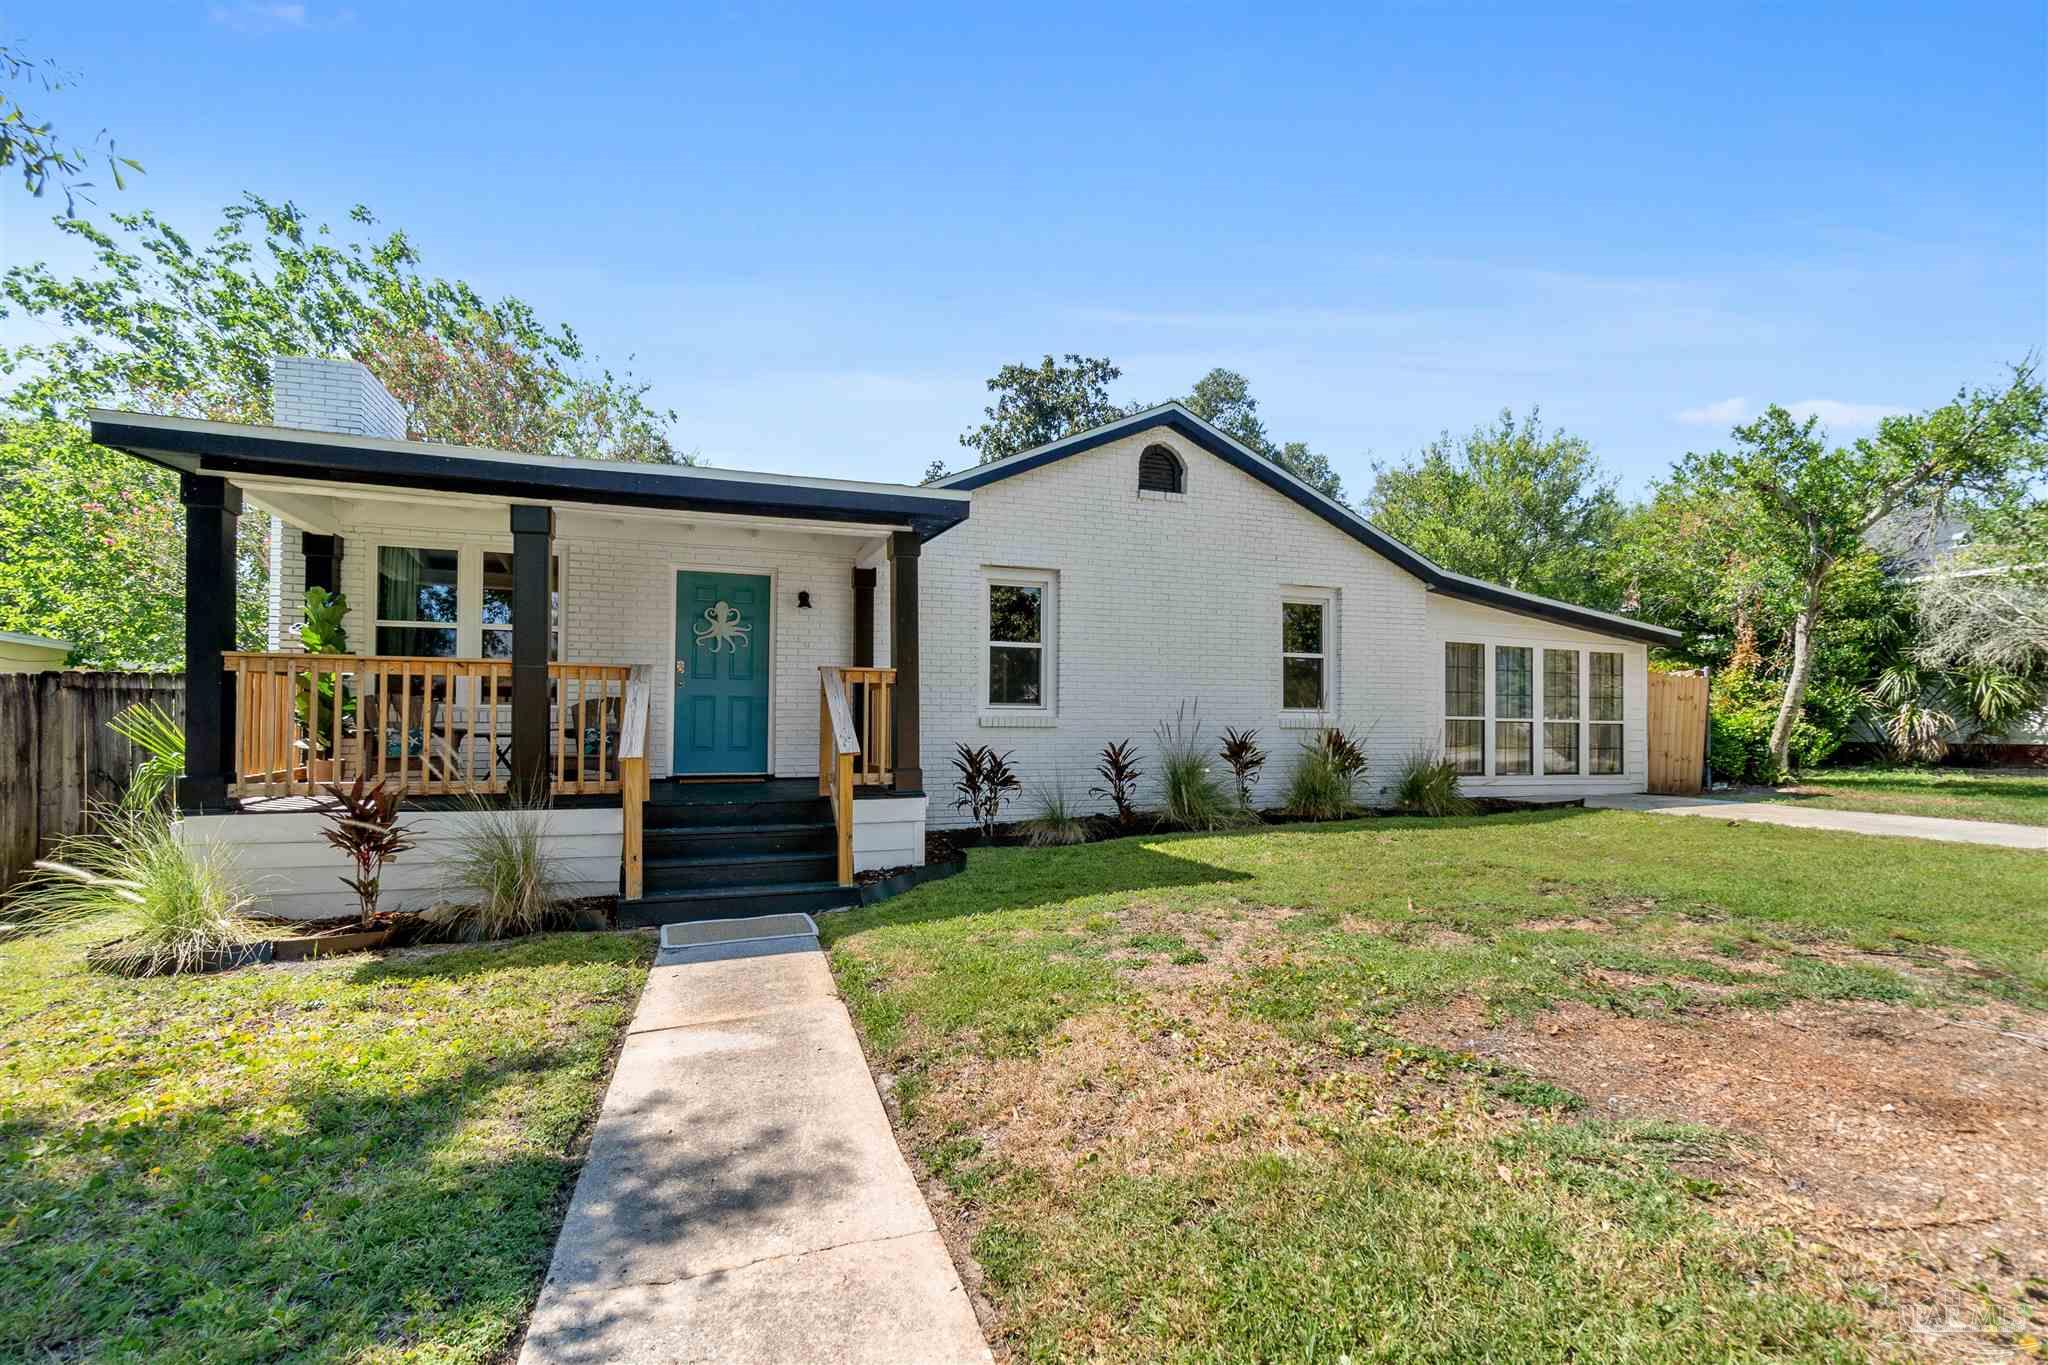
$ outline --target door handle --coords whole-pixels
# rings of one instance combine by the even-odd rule
[[[680,680],[686,678],[687,670],[685,661],[679,658],[675,663],[675,675]]]

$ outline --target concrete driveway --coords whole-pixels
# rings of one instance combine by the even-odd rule
[[[637,1008],[519,1359],[525,1365],[577,1362],[987,1362],[991,1357],[947,1250],[897,1145],[852,1028],[813,935],[661,952]]]
[[[1868,812],[1843,811],[1776,803],[1658,795],[1590,796],[1583,802],[1587,808],[1698,816],[1882,836],[1994,845],[2048,852],[2048,828],[2003,823]]]

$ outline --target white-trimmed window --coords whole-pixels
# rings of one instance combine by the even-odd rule
[[[1330,605],[1327,597],[1291,596],[1281,601],[1281,701],[1283,710],[1298,712],[1322,712],[1330,707]]]
[[[1467,776],[1526,777],[1618,776],[1626,772],[1624,653],[1528,643],[1447,642],[1444,660],[1444,751],[1458,773]]]
[[[1054,580],[1050,574],[1023,572],[989,573],[985,586],[984,702],[988,707],[1005,710],[1049,710],[1056,667],[1053,655],[1055,599]]]
[[[375,547],[375,651],[381,655],[397,656],[511,658],[513,552],[469,546],[453,549],[390,545]],[[549,659],[562,658],[561,558],[551,555]]]
[[[1484,671],[1485,648],[1482,644],[1453,642],[1445,645],[1445,755],[1459,775],[1482,775],[1486,772],[1485,753],[1486,695]]]

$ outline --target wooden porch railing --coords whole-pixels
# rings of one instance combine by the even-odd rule
[[[351,782],[360,774],[374,781],[397,781],[412,795],[500,794],[508,789],[510,773],[512,666],[509,660],[234,652],[223,655],[235,698],[234,770],[228,793],[239,798],[316,795],[330,782]],[[620,740],[629,666],[550,663],[550,759],[554,792],[568,795],[621,793]]]
[[[651,793],[645,746],[649,712],[649,691],[646,682],[636,675],[626,686],[623,721],[619,739],[619,752],[623,815],[623,899],[639,900],[644,890],[644,805]]]
[[[853,884],[853,800],[856,787],[892,785],[894,775],[890,760],[891,730],[891,695],[896,671],[888,668],[821,666],[819,793],[831,799],[837,838],[839,884]]]

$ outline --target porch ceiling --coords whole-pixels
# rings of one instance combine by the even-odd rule
[[[586,506],[660,513],[693,513],[858,527],[870,532],[907,528],[926,541],[968,518],[970,497],[963,492],[758,473],[511,454],[465,447],[97,410],[90,414],[93,441],[183,473],[219,475],[250,487],[267,481],[279,498],[293,496],[281,483],[303,486],[303,496],[361,497],[389,489],[462,495],[504,502]]]

